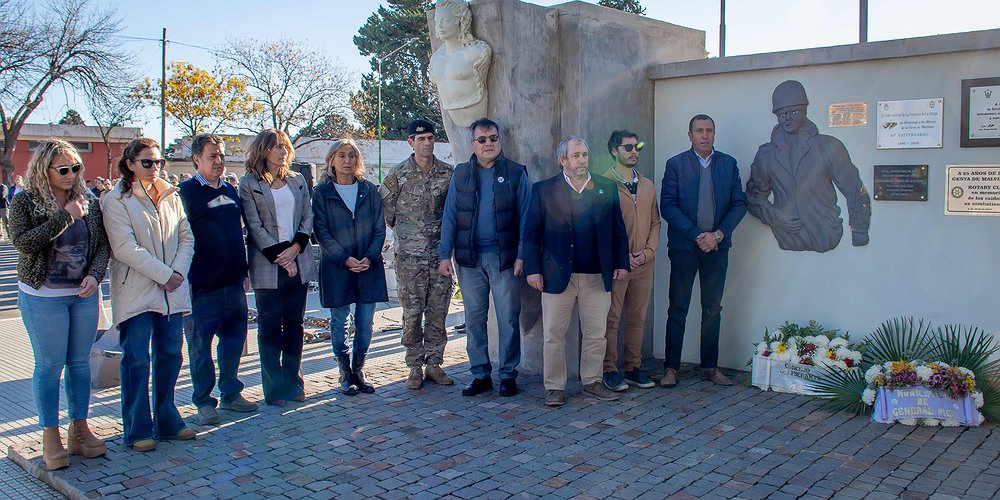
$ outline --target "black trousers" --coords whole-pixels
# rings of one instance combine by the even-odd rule
[[[700,351],[702,368],[716,368],[718,361],[722,300],[728,266],[728,248],[707,253],[699,251],[688,251],[671,249],[667,251],[670,261],[669,298],[668,317],[666,327],[666,337],[665,368],[679,369],[687,316],[691,301],[695,276],[700,277],[701,304],[701,340]]]
[[[255,289],[256,304],[258,312],[258,339],[264,398],[266,403],[271,403],[277,400],[287,400],[304,395],[304,383],[301,373],[301,365],[304,331],[303,326],[308,285],[301,282],[300,277],[289,277],[286,271],[278,267],[278,289]]]

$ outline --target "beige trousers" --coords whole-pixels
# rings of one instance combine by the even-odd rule
[[[573,273],[566,290],[559,294],[542,293],[542,307],[544,338],[543,349],[543,362],[544,385],[547,390],[564,390],[567,382],[566,353],[566,334],[575,305],[579,304],[580,325],[582,334],[580,368],[581,381],[585,385],[602,381],[602,366],[606,348],[605,334],[608,314],[611,303],[611,292],[605,291],[602,274],[579,274]]]
[[[608,315],[606,332],[607,348],[602,367],[605,373],[617,370],[618,354],[619,323],[624,322],[623,342],[624,352],[623,371],[627,372],[639,368],[642,361],[642,347],[647,310],[654,282],[654,259],[630,271],[624,280],[613,280],[611,308]]]

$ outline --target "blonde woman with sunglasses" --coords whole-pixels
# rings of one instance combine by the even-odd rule
[[[195,438],[196,432],[186,427],[175,405],[174,392],[182,361],[182,316],[191,312],[191,296],[187,276],[193,256],[194,239],[176,186],[157,176],[157,171],[167,166],[158,143],[149,138],[139,138],[131,141],[125,148],[118,167],[121,178],[113,190],[104,196],[102,203],[105,224],[112,252],[110,267],[113,322],[118,325],[123,353],[121,368],[122,399],[121,406],[125,444],[139,452],[155,449],[157,440],[189,440]],[[150,399],[150,374],[153,391]]]
[[[31,344],[35,360],[32,387],[43,435],[43,461],[49,470],[69,466],[69,453],[92,458],[106,453],[106,444],[92,434],[87,424],[90,392],[90,351],[96,337],[99,302],[98,288],[108,266],[109,249],[99,204],[84,184],[84,168],[77,150],[65,141],[51,139],[40,142],[29,162],[26,184],[12,200],[10,210],[12,243],[19,253],[18,268],[18,304]],[[59,430],[59,396],[60,374],[64,369],[69,418],[68,452],[63,446]]]

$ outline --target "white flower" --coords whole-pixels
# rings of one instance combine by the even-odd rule
[[[854,355],[856,351],[853,351],[845,347],[841,347],[836,349],[836,355],[839,360],[849,359],[855,359]]]
[[[937,426],[941,424],[941,423],[942,422],[937,419],[929,418],[925,418],[921,423],[925,426]]]
[[[882,367],[879,365],[873,365],[867,370],[865,374],[865,378],[868,384],[874,383],[875,378],[882,374]]]
[[[829,340],[826,336],[822,335],[818,335],[814,337],[814,343],[817,347],[821,349],[825,347],[829,344]]]
[[[862,400],[866,405],[870,406],[874,404],[876,397],[876,391],[873,389],[866,389],[863,394]]]
[[[829,341],[829,348],[839,348],[848,346],[848,341],[840,336]]]
[[[765,352],[769,350],[769,347],[766,342],[761,342],[757,344],[756,353],[756,355],[761,356],[763,356]]]
[[[951,366],[946,363],[942,362],[936,362],[936,364],[942,368],[948,368]]]
[[[771,343],[771,357],[777,361],[789,361],[796,352],[793,347],[783,343],[780,341],[775,341]]]
[[[960,424],[956,421],[950,420],[943,420],[940,422],[942,427],[958,427],[959,425]]]
[[[978,391],[972,392],[972,397],[974,401],[976,410],[980,408],[984,405],[984,398],[982,393]]]
[[[966,368],[962,367],[958,367],[958,371],[964,376],[970,378],[975,378],[975,376],[974,372]]]
[[[921,366],[917,366],[915,370],[917,375],[921,381],[927,382],[933,374],[933,369],[929,366],[923,365]]]
[[[914,426],[918,425],[917,424],[917,419],[913,418],[903,418],[898,420],[899,423],[903,425]]]
[[[893,362],[892,361],[888,361],[883,364],[883,365],[886,371],[887,372],[891,371]]]

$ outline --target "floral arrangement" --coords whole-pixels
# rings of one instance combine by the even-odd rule
[[[859,366],[862,359],[862,352],[851,347],[847,334],[840,336],[837,330],[826,330],[815,321],[810,321],[806,327],[800,327],[796,324],[785,322],[773,335],[765,328],[764,340],[756,345],[756,355],[770,358],[776,361],[794,361],[800,364],[821,367],[837,367],[847,370]]]
[[[932,362],[926,363],[902,361],[891,361],[871,366],[864,374],[869,387],[862,394],[862,402],[869,406],[874,405],[879,388],[894,390],[917,386],[922,386],[941,391],[951,399],[960,400],[966,397],[971,397],[976,411],[984,406],[983,393],[976,391],[975,373],[965,367],[954,367],[942,362]],[[897,421],[905,425],[946,426],[957,426],[958,422],[929,418],[902,418]]]

